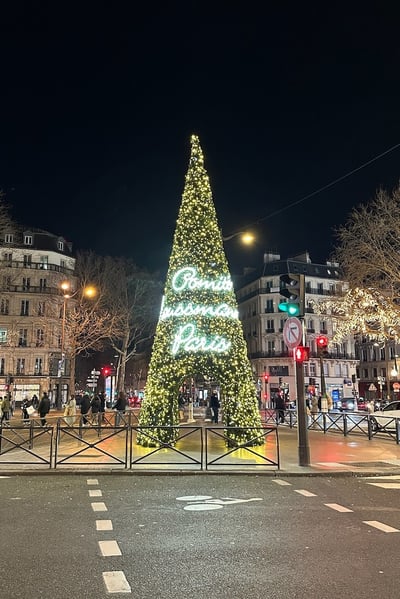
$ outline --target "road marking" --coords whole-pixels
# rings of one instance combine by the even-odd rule
[[[104,502],[92,502],[91,504],[93,511],[97,512],[104,511],[108,511],[108,510]]]
[[[112,540],[108,540],[110,541],[98,541],[99,546],[101,554],[105,557],[114,556],[118,556],[122,555],[121,551],[117,542],[118,541]]]
[[[89,490],[89,496],[92,497],[101,497],[102,495],[102,491],[98,489],[92,489],[94,490]]]
[[[123,571],[113,571],[109,572],[102,572],[104,582],[108,593],[131,593],[131,588],[127,580]]]
[[[400,481],[399,483],[383,482],[378,483],[372,482],[368,482],[367,484],[378,487],[388,489],[400,489]]]
[[[209,511],[213,510],[222,509],[224,505],[209,503],[200,503],[196,504],[190,504],[184,507],[184,510],[191,511]]]
[[[205,503],[210,504],[228,505],[241,503],[245,503],[255,501],[262,501],[262,498],[239,499],[231,498],[224,498],[222,499],[210,499],[205,501]]]
[[[0,478],[12,478],[9,476],[0,476]]]
[[[273,481],[273,482],[279,485],[281,485],[283,486],[290,485],[291,487],[291,483],[287,481],[278,479],[274,480]]]
[[[97,485],[98,483],[98,479],[87,479],[87,484],[90,485]]]
[[[203,501],[208,499],[212,499],[212,496],[200,495],[194,495],[190,496],[185,496],[177,497],[176,500],[181,501]]]
[[[366,524],[376,528],[382,531],[387,533],[396,532],[400,532],[398,529],[392,527],[382,523],[378,521],[364,521],[362,522]]]
[[[326,503],[324,505],[339,512],[345,513],[346,512],[352,512],[354,511],[350,509],[335,503]]]
[[[112,521],[110,520],[105,519],[103,520],[96,520],[96,530],[101,531],[109,530],[113,530],[113,528]]]
[[[300,494],[306,497],[313,497],[317,496],[317,495],[306,490],[295,490],[295,492]]]
[[[343,468],[343,469],[351,467],[350,465],[342,464],[344,463],[332,462],[318,462],[317,465],[326,466],[331,468],[335,467],[336,468]]]

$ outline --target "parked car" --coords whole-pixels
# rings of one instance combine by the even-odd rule
[[[382,429],[386,430],[390,430],[395,429],[396,425],[396,418],[400,418],[400,401],[395,401],[388,404],[381,409],[375,412],[371,417],[371,421],[373,430],[376,431]]]
[[[368,405],[368,403],[365,398],[361,397],[360,396],[357,400],[357,409],[360,411],[367,411],[368,409],[367,403]]]
[[[129,407],[134,408],[136,408],[141,407],[142,399],[140,396],[135,395],[128,398],[128,403]]]
[[[350,397],[352,398],[343,398],[342,400],[338,400],[336,403],[337,407],[341,412],[345,411],[349,411],[351,412],[356,410],[357,405],[356,401],[354,397]]]

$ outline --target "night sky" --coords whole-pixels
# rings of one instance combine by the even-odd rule
[[[400,179],[400,146],[348,177],[300,202],[308,195],[342,177],[400,143],[400,75],[399,9],[395,3],[301,3],[187,2],[110,3],[82,3],[75,9],[73,3],[18,3],[0,11],[0,39],[2,62],[0,157],[0,182],[13,216],[22,224],[47,229],[72,241],[75,249],[132,258],[138,265],[154,271],[166,271],[188,163],[191,133],[200,135],[220,226],[225,236],[254,223],[259,240],[253,249],[240,250],[236,239],[226,243],[226,249],[233,271],[261,262],[263,251],[272,250],[286,257],[308,249],[314,262],[328,260],[334,243],[333,227],[344,224],[353,206],[371,200],[380,186],[391,190]]]

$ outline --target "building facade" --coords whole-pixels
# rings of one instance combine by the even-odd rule
[[[305,344],[310,347],[310,360],[304,364],[305,384],[305,394],[318,396],[321,389],[321,370],[323,370],[327,391],[336,406],[342,398],[357,397],[358,392],[357,373],[358,360],[356,358],[354,338],[349,338],[341,344],[330,344],[322,359],[317,352],[316,338],[322,334],[332,339],[334,332],[334,321],[327,316],[318,314],[316,305],[311,300],[325,299],[342,294],[347,288],[346,283],[341,280],[338,265],[333,263],[313,264],[307,251],[303,254],[283,261],[278,254],[265,254],[262,268],[247,273],[237,281],[235,285],[239,309],[239,316],[242,321],[250,359],[257,384],[261,403],[269,408],[272,404],[272,400],[277,393],[284,395],[287,402],[296,399],[296,386],[293,350],[289,350],[284,342],[283,331],[287,315],[279,311],[278,306],[283,299],[280,293],[280,276],[286,274],[305,274],[305,313],[304,320]]]
[[[63,324],[65,325],[65,299],[62,294],[61,283],[67,280],[74,286],[75,259],[72,254],[72,246],[64,238],[39,229],[26,229],[24,230],[12,230],[4,235],[0,242],[0,386],[4,392],[10,391],[17,404],[25,397],[40,396],[45,391],[49,392],[53,403],[61,405],[61,401],[67,397],[69,380],[68,363],[61,369]]]

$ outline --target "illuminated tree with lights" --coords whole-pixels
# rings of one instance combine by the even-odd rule
[[[237,305],[207,173],[204,167],[204,160],[198,137],[191,136],[191,155],[175,232],[159,320],[157,325],[143,403],[139,423],[144,426],[166,426],[179,424],[178,409],[178,393],[184,381],[199,376],[218,382],[224,407],[224,425],[237,429],[226,429],[226,435],[233,442],[254,444],[255,433],[248,428],[261,426],[256,390],[241,323],[238,317]],[[173,442],[177,435],[176,429],[156,429],[154,437],[162,441]],[[138,435],[138,443],[145,445],[152,444],[144,433]]]

